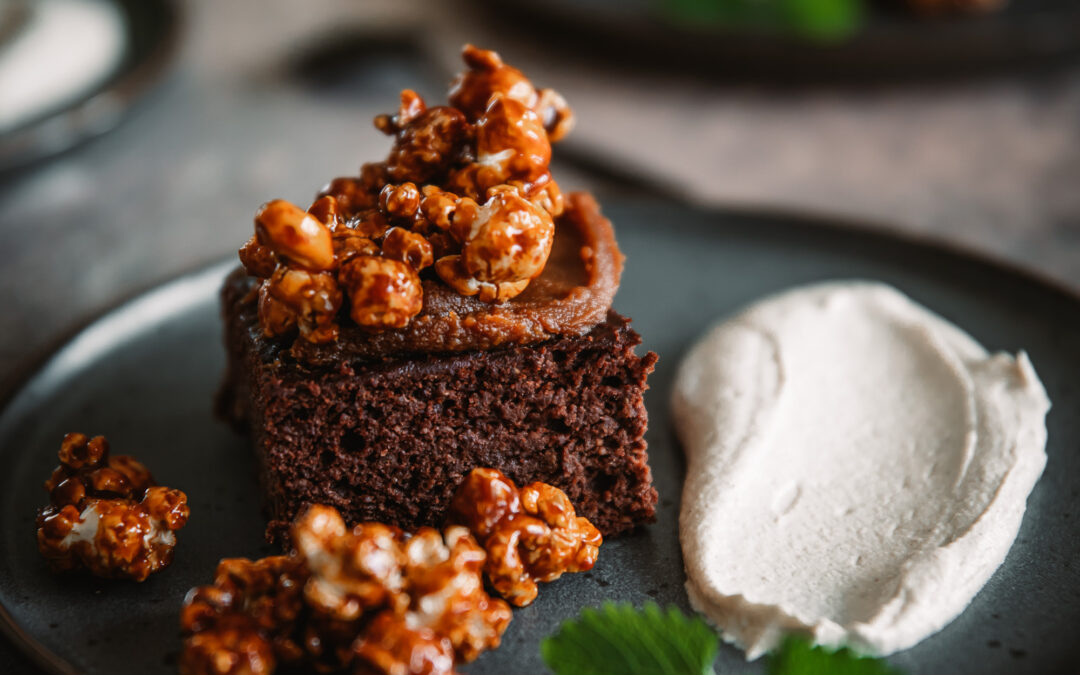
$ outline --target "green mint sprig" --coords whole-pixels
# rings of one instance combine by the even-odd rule
[[[893,669],[884,660],[859,656],[847,648],[836,650],[814,645],[806,638],[794,636],[788,636],[779,650],[769,658],[768,675],[900,675],[900,671]]]
[[[686,616],[673,606],[663,610],[653,602],[639,610],[630,605],[607,602],[600,608],[586,608],[578,619],[564,622],[557,633],[544,639],[541,644],[541,654],[548,667],[557,675],[705,675],[711,672],[718,650],[718,639],[714,630],[699,618]],[[778,651],[768,658],[768,675],[901,675],[880,659],[860,657],[847,648],[834,650],[814,645],[803,637],[789,636]]]
[[[670,673],[701,675],[709,673],[718,649],[716,633],[700,619],[688,617],[674,607],[662,610],[654,603],[649,603],[640,611],[628,604],[615,604],[608,602],[598,609],[585,608],[578,619],[564,622],[556,634],[544,639],[541,644],[541,654],[547,666],[560,675],[605,675],[609,674],[636,675]]]

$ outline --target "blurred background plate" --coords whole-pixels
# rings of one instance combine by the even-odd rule
[[[522,31],[542,34],[559,41],[568,40],[598,58],[634,65],[646,65],[738,79],[830,80],[954,76],[996,68],[1040,65],[1080,54],[1080,3],[1073,0],[1012,0],[1000,11],[927,17],[916,16],[901,0],[866,0],[863,21],[849,33],[816,38],[804,29],[760,27],[725,24],[697,8],[716,2],[755,4],[746,0],[474,0]],[[823,0],[841,5],[860,0]],[[783,5],[785,0],[773,0],[772,5]]]
[[[177,0],[0,0],[0,91],[10,92],[0,100],[0,174],[57,154],[114,128],[131,106],[161,78],[175,51],[180,23],[180,12]]]
[[[676,523],[685,464],[671,428],[667,405],[675,372],[682,354],[711,322],[760,297],[794,285],[834,278],[871,278],[891,284],[963,328],[991,350],[1027,350],[1051,397],[1047,469],[1031,495],[1019,535],[1004,563],[963,614],[936,635],[889,660],[911,675],[1077,674],[1076,628],[1080,623],[1080,547],[1074,519],[1080,518],[1080,394],[1075,377],[1080,371],[1080,300],[1075,294],[991,262],[921,242],[826,221],[779,214],[694,209],[667,201],[610,200],[605,211],[615,224],[628,263],[615,304],[661,357],[646,394],[650,463],[660,498],[657,523],[604,543],[596,568],[544,585],[535,604],[516,611],[500,647],[462,670],[471,674],[542,673],[539,641],[583,608],[611,599],[640,604],[651,600],[688,609]],[[235,258],[216,267],[183,276],[107,313],[57,351],[9,397],[0,420],[0,628],[53,673],[173,674],[180,645],[177,614],[187,589],[210,581],[220,557],[266,555],[252,458],[245,440],[211,415],[212,399],[225,365],[216,292]],[[136,454],[162,483],[185,490],[193,507],[189,524],[181,532],[173,566],[140,584],[49,575],[34,545],[34,515],[48,498],[41,484],[53,468],[62,434],[76,430],[108,436],[115,452]],[[740,650],[720,648],[718,673],[764,673],[763,662],[747,664]]]

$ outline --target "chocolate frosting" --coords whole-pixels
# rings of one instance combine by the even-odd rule
[[[623,256],[618,248],[611,223],[602,215],[595,199],[587,193],[572,193],[567,196],[565,212],[557,219],[552,252],[542,274],[531,282],[523,293],[501,304],[484,303],[474,296],[463,296],[433,277],[423,281],[423,309],[403,329],[372,331],[343,320],[339,339],[318,345],[299,338],[287,353],[312,367],[356,359],[370,360],[411,353],[442,353],[492,349],[504,345],[525,344],[544,341],[554,337],[582,335],[605,319],[618,286],[622,270]],[[289,339],[263,338],[272,351],[282,356]]]

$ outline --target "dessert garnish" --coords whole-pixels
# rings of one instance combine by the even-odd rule
[[[221,416],[251,438],[269,522],[267,536],[281,543],[305,504],[333,505],[349,524],[375,520],[410,531],[421,526],[442,527],[456,490],[472,466],[494,466],[523,485],[537,480],[561,488],[578,511],[607,536],[654,520],[657,498],[647,461],[643,393],[657,356],[634,353],[641,340],[627,319],[611,309],[624,262],[612,226],[588,193],[560,193],[548,166],[551,143],[567,133],[572,118],[564,100],[551,90],[539,90],[493,52],[465,47],[466,70],[450,85],[448,105],[431,107],[412,91],[404,91],[397,114],[380,116],[375,125],[394,137],[388,159],[364,165],[358,177],[333,179],[307,210],[281,201],[266,203],[256,215],[256,234],[241,251],[242,266],[226,277],[221,296],[228,360],[216,407]],[[549,552],[498,574],[499,584],[522,583],[526,589],[516,603],[536,593],[527,586],[586,563],[592,544],[575,544],[576,548]],[[497,536],[538,545],[572,531],[575,523],[545,523],[548,531],[517,531],[509,524]],[[542,514],[522,512],[515,522],[525,523]]]
[[[860,655],[847,648],[833,649],[820,646],[803,636],[789,635],[783,641],[780,648],[768,658],[769,675],[901,675],[902,671],[891,667],[885,660]]]
[[[108,441],[102,436],[90,438],[80,433],[69,433],[64,437],[59,454],[60,464],[44,484],[50,495],[50,505],[40,511],[37,518],[38,549],[55,572],[85,569],[95,576],[140,581],[171,564],[176,543],[175,531],[184,526],[189,515],[186,495],[179,490],[157,486],[147,468],[130,456],[109,454]]]
[[[655,603],[648,603],[639,610],[630,605],[607,602],[601,608],[585,608],[578,619],[563,622],[558,632],[542,640],[541,653],[546,665],[557,675],[656,675],[712,675],[718,650],[718,639],[713,629],[698,617],[688,617],[673,606],[662,611]],[[789,635],[776,652],[769,655],[767,672],[771,675],[900,675],[883,660],[859,656],[847,649],[833,650],[814,645],[804,637]]]
[[[485,570],[494,589],[515,606],[526,606],[534,600],[538,592],[537,583],[555,581],[565,572],[581,572],[593,569],[602,540],[600,532],[584,517],[578,517],[564,492],[548,484],[535,482],[519,490],[510,479],[494,468],[476,468],[467,476],[450,506],[449,521],[467,526],[488,553]]]
[[[255,214],[255,234],[238,253],[248,273],[258,278],[259,322],[266,337],[296,334],[305,341],[318,344],[336,340],[343,317],[370,331],[404,328],[424,308],[424,279],[437,280],[462,296],[475,296],[485,303],[500,303],[519,295],[545,269],[555,234],[554,218],[563,213],[565,200],[550,173],[551,143],[563,137],[572,126],[572,115],[563,98],[551,89],[536,89],[520,71],[503,63],[496,53],[467,45],[463,54],[468,69],[451,84],[448,104],[430,107],[415,91],[403,90],[397,113],[376,117],[375,127],[395,140],[386,160],[363,165],[359,178],[337,178],[324,188],[307,210],[280,199],[267,202]]]
[[[1029,496],[1045,466],[1047,395],[1026,354],[990,353],[960,329],[886,285],[867,282],[835,282],[795,289],[759,302],[709,332],[686,354],[674,386],[673,413],[689,461],[679,524],[690,602],[753,659],[776,646],[786,631],[802,632],[823,645],[847,645],[863,653],[885,655],[911,646],[939,630],[959,615],[1004,559],[1017,534]]]
[[[713,629],[697,616],[687,616],[673,606],[663,609],[651,601],[638,609],[627,603],[605,602],[600,608],[584,608],[578,618],[564,621],[557,632],[541,641],[541,654],[546,665],[557,675],[576,675],[580,673],[620,675],[647,675],[661,673],[668,675],[706,675],[713,672],[713,665],[718,652],[718,639]]]
[[[398,529],[370,522],[348,530],[336,509],[315,505],[294,522],[292,534],[296,547],[292,554],[255,560],[225,559],[219,564],[213,585],[195,588],[188,593],[181,614],[181,627],[186,637],[180,663],[181,673],[272,673],[279,667],[298,667],[325,673],[363,666],[377,673],[413,672],[409,664],[428,663],[428,673],[450,673],[456,661],[469,662],[484,650],[496,647],[510,619],[510,607],[485,593],[480,575],[485,555],[464,527],[450,527],[442,532],[425,527],[407,539]]]
[[[220,562],[212,585],[192,589],[185,599],[180,621],[185,638],[180,670],[189,675],[274,672],[277,667],[297,667],[328,673],[350,668],[361,673],[452,673],[455,664],[471,662],[484,651],[497,647],[512,615],[508,604],[484,591],[483,572],[493,569],[500,580],[492,585],[522,607],[536,596],[536,582],[557,578],[562,572],[591,569],[601,539],[590,523],[576,517],[561,491],[539,483],[520,490],[498,472],[475,470],[462,490],[457,513],[462,521],[480,528],[482,545],[466,525],[449,525],[442,530],[424,527],[409,535],[396,528],[377,523],[363,523],[349,529],[336,509],[322,505],[311,506],[293,523],[291,554],[254,560],[227,559]]]

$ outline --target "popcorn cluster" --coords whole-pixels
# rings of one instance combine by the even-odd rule
[[[411,535],[379,523],[363,523],[349,529],[335,508],[317,505],[309,508],[292,524],[293,553],[259,560],[227,559],[220,563],[212,585],[191,589],[185,600],[180,619],[185,642],[179,666],[188,675],[239,673],[262,674],[281,668],[309,669],[317,672],[398,673],[453,673],[455,665],[472,661],[483,652],[497,647],[512,615],[507,602],[490,596],[484,588],[483,574],[517,606],[528,605],[536,595],[536,582],[553,580],[563,572],[588,570],[595,561],[601,535],[583,517],[578,519],[562,491],[539,482],[520,490],[497,470],[474,469],[455,500],[460,524],[442,529],[422,528]]]
[[[486,302],[502,302],[519,294],[543,271],[552,247],[555,217],[563,212],[563,198],[549,170],[551,143],[563,137],[572,126],[573,117],[563,98],[551,89],[536,89],[520,71],[503,63],[496,53],[467,46],[463,55],[468,69],[451,84],[449,105],[429,107],[415,91],[403,90],[397,114],[376,117],[375,127],[395,140],[386,161],[364,164],[358,177],[337,178],[324,188],[307,211],[280,199],[261,206],[255,217],[255,234],[239,252],[248,273],[259,278],[259,319],[267,337],[297,333],[304,339],[319,344],[337,339],[339,313],[346,312],[357,325],[373,330],[403,328],[423,307],[423,279],[437,279],[464,295],[473,295]]]
[[[141,581],[170,564],[176,542],[175,532],[185,525],[189,515],[186,495],[178,490],[156,486],[147,468],[129,456],[110,456],[108,444],[103,435],[92,438],[80,433],[68,433],[63,440],[59,454],[60,463],[44,486],[50,493],[50,505],[40,511],[37,520],[38,549],[54,571],[62,572],[84,568],[96,576]]]
[[[459,490],[450,507],[450,520],[467,526],[482,544],[488,553],[485,570],[495,590],[516,606],[527,606],[537,597],[537,582],[553,582],[565,572],[589,571],[594,566],[602,540],[600,532],[584,517],[578,517],[564,492],[548,484],[535,482],[519,490],[505,475],[494,469],[479,468],[472,471]]]

